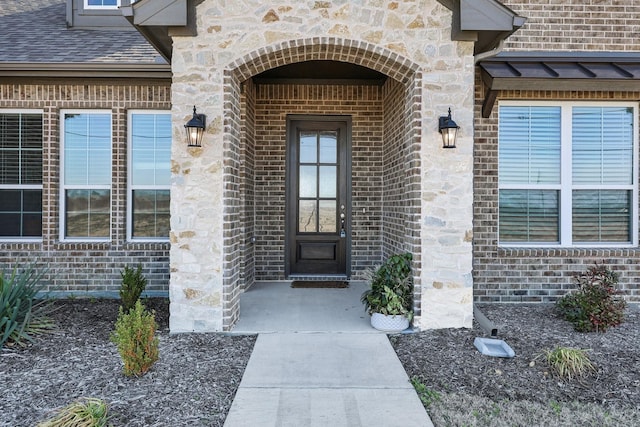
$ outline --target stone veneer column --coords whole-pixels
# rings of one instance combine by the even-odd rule
[[[422,217],[421,316],[415,321],[420,328],[470,326],[472,313],[472,237],[473,43],[451,41],[451,13],[436,0],[339,2],[304,0],[293,2],[270,0],[252,0],[225,2],[206,0],[197,6],[197,37],[174,37],[172,66],[174,75],[172,90],[174,141],[172,150],[171,249],[171,331],[218,331],[229,326],[223,324],[223,280],[232,273],[222,271],[226,254],[223,245],[224,213],[233,206],[224,207],[225,179],[238,179],[224,176],[225,133],[234,133],[240,126],[225,116],[224,74],[246,64],[256,73],[285,63],[318,58],[318,50],[332,49],[324,58],[360,63],[392,75],[394,64],[416,64],[422,80]],[[187,149],[182,125],[189,119],[193,104],[208,117],[207,130],[202,149]],[[437,129],[438,117],[446,114],[449,107],[461,129],[457,150],[443,150]],[[327,40],[335,41],[329,48],[316,49],[307,45],[308,57],[301,57],[295,47],[300,40]],[[368,49],[355,58],[345,53],[355,41]],[[297,57],[289,59],[295,49]]]
[[[465,69],[460,70],[459,81],[441,81],[443,91],[450,94],[452,117],[460,127],[456,149],[442,149],[442,139],[437,129],[437,117],[425,114],[425,131],[422,149],[423,185],[422,210],[422,309],[419,328],[471,327],[473,316],[472,244],[473,228],[473,119],[471,94],[460,91],[473,77],[473,62],[465,61]],[[446,115],[446,107],[435,113],[439,115]],[[451,86],[459,90],[450,92],[446,88]]]
[[[459,58],[448,65],[457,68],[454,72],[433,73],[424,75],[424,85],[427,89],[426,99],[423,103],[424,115],[422,154],[422,309],[419,324],[420,328],[472,327],[473,311],[472,247],[473,229],[473,108],[474,68],[473,47],[472,43],[459,43],[456,48]],[[442,138],[437,129],[438,117],[446,115],[450,106],[453,119],[460,127],[455,149],[442,149]],[[433,104],[429,97],[438,102]]]

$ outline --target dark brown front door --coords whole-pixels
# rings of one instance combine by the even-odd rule
[[[346,117],[328,116],[305,117],[293,116],[288,118],[287,153],[287,206],[286,225],[287,229],[286,262],[286,275],[349,275],[350,221],[350,119]]]

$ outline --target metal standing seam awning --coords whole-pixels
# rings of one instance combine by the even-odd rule
[[[640,91],[640,52],[521,52],[506,52],[479,62],[482,80],[487,89],[482,108],[482,117],[489,117],[500,90],[550,90],[573,91]]]

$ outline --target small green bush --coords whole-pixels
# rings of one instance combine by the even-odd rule
[[[577,290],[566,295],[558,301],[557,306],[562,314],[574,327],[578,332],[589,332],[596,331],[604,332],[610,327],[617,326],[623,322],[626,302],[618,296],[620,292],[616,289],[618,282],[618,274],[603,265],[596,264],[583,273],[574,275],[574,279],[579,286]]]
[[[546,360],[552,370],[561,378],[570,380],[583,377],[596,370],[585,350],[560,346],[550,350],[545,351]]]
[[[25,341],[33,342],[33,336],[47,331],[53,328],[54,324],[46,315],[50,304],[45,300],[36,303],[34,296],[45,287],[41,284],[41,279],[46,271],[37,272],[34,265],[30,265],[19,273],[16,266],[8,276],[3,270],[0,275],[0,347],[12,344],[23,345]]]
[[[108,405],[103,400],[92,398],[86,398],[74,402],[63,408],[52,418],[38,424],[38,427],[106,427],[108,420]]]
[[[122,282],[119,293],[125,313],[131,310],[139,299],[147,284],[147,280],[142,273],[142,266],[139,264],[135,270],[129,266],[125,266],[121,272]]]
[[[127,376],[143,376],[158,359],[159,355],[159,342],[155,334],[157,327],[155,320],[155,313],[147,311],[142,303],[138,300],[130,311],[126,312],[120,306],[118,318],[115,325],[115,329],[111,335],[112,342],[116,344],[119,353],[124,364],[123,373]]]
[[[403,315],[411,319],[413,314],[412,310],[413,306],[413,279],[411,272],[412,254],[410,253],[392,255],[378,268],[373,272],[369,274],[368,280],[371,286],[361,296],[361,300],[369,314],[378,313],[386,315]]]

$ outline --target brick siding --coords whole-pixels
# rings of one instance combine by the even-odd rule
[[[503,248],[498,246],[498,109],[495,106],[490,117],[484,120],[480,113],[484,90],[478,80],[476,88],[474,179],[474,296],[476,301],[485,302],[553,302],[575,286],[572,277],[574,273],[582,272],[595,262],[604,263],[620,274],[620,283],[628,301],[640,302],[640,290],[637,284],[640,279],[640,248]],[[637,101],[640,97],[640,92],[522,91],[501,91],[497,99],[544,100],[568,100]]]
[[[325,85],[259,85],[257,89],[255,145],[255,226],[256,238],[255,257],[256,279],[261,280],[284,280],[284,256],[285,192],[286,114],[299,114],[350,115],[352,120],[352,268],[354,276],[361,276],[362,271],[378,264],[383,260],[383,233],[396,247],[402,246],[401,237],[404,232],[398,232],[397,226],[383,220],[382,210],[384,205],[396,204],[394,199],[403,195],[396,187],[393,194],[384,185],[384,153],[398,140],[384,140],[382,88],[377,86]],[[393,179],[395,187],[402,186],[403,173]]]
[[[640,3],[633,0],[505,0],[501,2],[518,14],[527,18],[525,25],[506,40],[505,46],[506,50],[549,50],[600,51],[640,51]]]
[[[169,279],[169,242],[126,242],[127,151],[127,110],[132,109],[170,110],[170,83],[150,81],[137,84],[117,84],[99,81],[95,82],[70,83],[66,81],[35,84],[0,84],[0,109],[39,109],[43,111],[43,199],[42,242],[0,242],[0,266],[6,270],[16,265],[21,266],[34,262],[41,268],[49,268],[44,280],[48,291],[78,294],[86,293],[116,295],[121,283],[120,272],[125,265],[142,265],[144,274],[148,281],[147,290],[154,293],[167,294]],[[112,135],[111,237],[109,242],[61,242],[59,236],[60,214],[59,208],[60,162],[60,113],[61,109],[106,109],[112,112]]]

